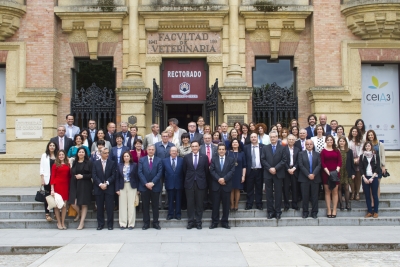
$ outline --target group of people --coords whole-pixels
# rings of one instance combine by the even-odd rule
[[[309,217],[309,200],[312,204],[311,217],[318,218],[318,197],[322,183],[325,197],[328,218],[336,218],[338,205],[341,210],[351,210],[351,200],[359,200],[359,191],[362,184],[368,210],[366,217],[378,218],[380,177],[386,173],[384,147],[373,130],[366,131],[362,119],[357,120],[346,138],[343,127],[334,119],[328,125],[326,115],[321,115],[318,122],[316,115],[308,116],[308,127],[300,128],[298,121],[294,118],[286,128],[280,123],[274,124],[269,132],[265,123],[235,123],[229,132],[227,122],[212,128],[200,116],[196,122],[189,122],[187,130],[180,128],[178,120],[174,117],[168,120],[169,126],[159,134],[159,125],[151,124],[151,133],[144,136],[139,136],[137,126],[121,122],[121,132],[116,132],[115,123],[109,122],[106,131],[97,128],[94,119],[88,122],[89,128],[80,130],[74,123],[74,117],[69,113],[66,117],[66,124],[58,127],[56,137],[51,138],[41,159],[40,168],[41,182],[49,196],[59,194],[66,203],[62,209],[55,208],[58,229],[66,229],[65,222],[67,202],[78,213],[74,220],[79,222],[78,230],[83,229],[88,208],[94,194],[97,211],[98,231],[105,227],[104,209],[107,213],[107,229],[113,230],[114,210],[119,210],[119,225],[121,230],[135,228],[136,206],[141,198],[143,217],[143,230],[150,228],[150,204],[153,216],[152,227],[160,230],[159,209],[168,209],[166,220],[182,219],[182,210],[187,210],[188,223],[186,229],[202,229],[203,210],[212,209],[210,230],[220,226],[229,230],[229,213],[237,211],[241,192],[246,192],[245,210],[256,208],[263,211],[262,193],[265,189],[267,201],[267,219],[281,219],[283,198],[284,211],[291,209],[299,210],[298,202],[302,200],[303,218]],[[45,203],[46,220],[53,221]],[[222,217],[219,209],[222,202]]]

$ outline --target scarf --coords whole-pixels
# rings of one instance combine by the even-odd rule
[[[369,159],[373,157],[373,155],[372,151],[364,151],[363,155],[365,156],[363,157],[369,158]]]

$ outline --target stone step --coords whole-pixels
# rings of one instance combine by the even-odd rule
[[[316,219],[310,218],[304,219],[300,217],[284,217],[280,220],[261,218],[230,218],[230,227],[261,227],[304,226],[390,226],[400,226],[400,217],[380,217],[376,219],[359,217],[340,217],[332,219],[321,216]],[[54,221],[50,223],[44,220],[30,219],[0,219],[0,229],[24,229],[28,228],[33,229],[57,229],[56,222]],[[187,219],[166,221],[162,217],[159,221],[162,228],[185,228],[187,224]],[[85,228],[97,228],[97,221],[94,219],[87,219],[85,222]],[[66,225],[71,231],[78,227],[78,222],[75,222],[71,219],[66,219]],[[206,230],[212,222],[208,217],[203,220],[203,226]],[[139,230],[143,225],[143,221],[137,218],[135,226],[136,230]],[[119,225],[117,220],[114,220],[114,226],[115,230],[119,230]]]
[[[40,210],[0,210],[0,219],[33,219],[44,220],[45,216],[44,211]],[[230,218],[261,218],[266,217],[266,208],[262,211],[258,210],[247,210],[241,209],[235,212],[230,212]],[[366,208],[354,208],[350,211],[342,211],[338,210],[337,217],[361,217],[365,216],[366,212]],[[381,216],[400,217],[400,208],[379,208],[379,215]],[[302,210],[297,211],[292,209],[287,210],[282,212],[282,217],[302,217]],[[86,217],[88,219],[97,219],[97,213],[92,210],[89,210]],[[159,210],[159,218],[166,218],[169,212],[165,210]],[[203,218],[211,218],[211,210],[206,210],[203,214]],[[319,208],[319,216],[326,216],[326,208]],[[182,218],[187,218],[187,211],[182,211]],[[142,218],[143,215],[142,212],[138,212],[136,216],[138,218]],[[119,214],[117,210],[114,213],[114,218],[118,218]],[[72,218],[71,216],[66,218]]]

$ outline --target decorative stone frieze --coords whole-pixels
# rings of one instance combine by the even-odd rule
[[[1,0],[0,3],[0,41],[4,41],[7,38],[13,36],[20,26],[20,19],[26,12],[26,6],[24,5],[24,1]]]

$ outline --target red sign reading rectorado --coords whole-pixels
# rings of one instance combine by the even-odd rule
[[[164,66],[162,75],[163,81],[163,101],[170,101],[183,102],[206,101],[206,87],[207,73],[205,69],[205,60],[201,59],[192,59],[188,60],[176,59],[167,59],[163,61]]]

